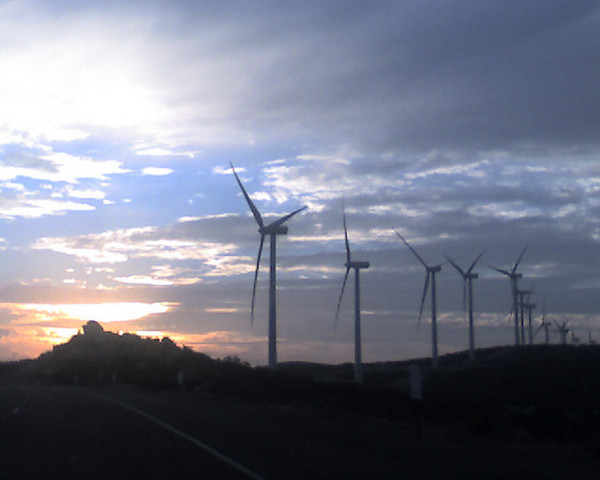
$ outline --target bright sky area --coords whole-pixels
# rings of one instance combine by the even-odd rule
[[[600,94],[597,71],[600,60],[600,4],[596,1],[338,1],[68,2],[64,1],[0,1],[0,360],[34,357],[72,336],[87,320],[99,320],[106,330],[169,338],[215,357],[236,355],[256,365],[267,362],[268,249],[264,252],[256,299],[256,321],[250,324],[250,303],[259,236],[256,223],[228,166],[232,161],[251,196],[267,221],[306,205],[308,209],[289,220],[289,234],[278,239],[278,344],[280,361],[297,360],[339,363],[353,361],[353,291],[347,289],[336,330],[332,327],[346,263],[342,221],[342,199],[346,209],[349,239],[356,259],[371,261],[370,269],[362,271],[363,362],[430,356],[429,300],[419,327],[417,318],[426,271],[393,231],[401,233],[428,263],[443,265],[437,278],[440,354],[467,349],[462,279],[443,255],[467,267],[483,249],[475,284],[476,346],[512,344],[510,281],[489,267],[510,268],[524,248],[521,287],[534,291],[536,329],[544,308],[547,321],[567,322],[582,343],[600,336],[600,161]],[[551,342],[558,342],[556,328],[551,329]]]

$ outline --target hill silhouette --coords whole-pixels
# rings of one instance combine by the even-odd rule
[[[156,389],[178,387],[185,388],[209,386],[220,381],[239,376],[241,371],[250,371],[249,367],[237,358],[229,358],[222,361],[213,360],[207,355],[194,351],[188,347],[178,347],[168,336],[161,339],[145,338],[129,333],[118,334],[104,330],[98,322],[90,321],[82,327],[82,331],[74,336],[66,343],[54,346],[52,350],[41,355],[37,359],[5,365],[5,377],[9,375],[14,380],[32,380],[51,383],[101,386],[115,384],[124,384]]]

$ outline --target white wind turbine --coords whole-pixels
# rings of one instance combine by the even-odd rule
[[[516,271],[520,262],[525,251],[525,248],[524,248],[518,258],[512,269],[510,271],[508,270],[500,269],[492,266],[491,268],[509,277],[511,283],[511,287],[513,299],[513,310],[515,317],[515,345],[519,346],[520,341],[519,330],[519,312],[518,289],[518,279],[522,277],[522,274]]]
[[[334,327],[336,327],[346,283],[351,269],[353,269],[355,274],[355,355],[354,369],[355,381],[360,384],[362,383],[362,364],[361,341],[361,330],[360,283],[360,270],[371,267],[369,261],[362,261],[352,260],[350,247],[348,237],[345,210],[343,213],[343,222],[345,239],[346,255],[347,260],[345,264],[346,270],[337,306]]]
[[[431,283],[431,315],[432,337],[432,369],[438,369],[439,365],[438,359],[437,330],[437,311],[436,288],[436,274],[441,271],[441,265],[428,266],[424,261],[405,239],[401,234],[395,231],[397,235],[416,257],[426,270],[426,277],[423,291],[418,320],[420,322],[421,317],[425,300],[430,283]]]
[[[268,339],[268,363],[270,368],[275,368],[277,364],[276,329],[276,239],[277,235],[285,235],[288,231],[288,227],[283,224],[293,216],[307,208],[306,206],[296,210],[291,213],[284,216],[267,225],[265,225],[261,215],[257,208],[249,196],[235,170],[231,162],[230,163],[231,169],[252,212],[259,227],[258,231],[260,234],[260,243],[258,252],[253,286],[251,308],[251,320],[253,323],[257,280],[264,241],[266,236],[269,235],[270,247],[269,308]]]
[[[460,266],[447,256],[444,257],[450,262],[463,278],[463,309],[466,310],[467,296],[468,291],[468,301],[469,307],[468,311],[469,325],[469,356],[470,360],[475,360],[475,354],[474,330],[473,309],[473,296],[472,281],[478,278],[478,274],[471,272],[483,254],[485,252],[481,252],[472,263],[466,271],[461,268]]]

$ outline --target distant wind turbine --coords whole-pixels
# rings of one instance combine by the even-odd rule
[[[446,258],[454,267],[463,278],[463,309],[466,310],[467,294],[468,292],[469,338],[469,357],[471,361],[475,359],[474,323],[473,318],[473,296],[472,281],[478,278],[478,274],[471,272],[483,254],[485,252],[481,252],[475,259],[466,271],[461,268],[460,266],[447,256],[445,256]]]
[[[361,325],[360,288],[360,270],[369,268],[371,264],[367,261],[362,261],[352,260],[348,236],[345,211],[343,213],[343,221],[346,252],[346,270],[337,306],[334,327],[336,328],[343,296],[350,270],[353,269],[355,274],[355,358],[354,367],[355,381],[360,384],[362,383],[362,364],[361,341]]]
[[[518,289],[518,279],[522,277],[522,274],[516,271],[520,262],[525,251],[525,248],[524,248],[518,258],[513,267],[510,271],[508,270],[500,269],[492,266],[491,268],[509,277],[511,284],[511,288],[513,299],[513,310],[515,317],[515,345],[519,346],[520,342],[519,335],[519,312]]]
[[[307,208],[306,206],[298,209],[282,217],[265,226],[262,216],[248,194],[236,172],[231,162],[231,169],[250,208],[259,227],[258,231],[260,234],[260,243],[258,252],[253,286],[251,308],[251,321],[254,322],[254,310],[257,280],[264,241],[266,236],[269,235],[270,247],[270,267],[269,300],[268,348],[268,362],[270,368],[275,368],[277,364],[276,329],[276,239],[277,235],[284,235],[288,233],[288,228],[284,223],[292,217]]]
[[[575,330],[573,329],[571,329],[571,340],[572,344],[577,345],[579,345],[580,341],[580,338],[576,336],[575,335]]]
[[[545,320],[546,306],[545,302],[545,298],[544,298],[542,306],[542,312],[541,323],[535,333],[536,334],[543,328],[545,331],[545,344],[548,345],[549,343],[549,329],[552,324],[551,322],[546,322]]]
[[[588,326],[588,341],[589,345],[596,345],[596,341],[594,339],[593,341],[591,330]]]
[[[425,300],[430,283],[431,283],[431,315],[432,337],[432,369],[438,369],[439,365],[438,359],[437,330],[437,312],[436,289],[436,274],[441,271],[441,265],[428,266],[425,262],[401,234],[395,231],[397,235],[416,257],[426,270],[426,276],[419,313],[418,321],[420,322],[421,317]]]
[[[531,294],[536,292],[530,291],[524,291],[527,295],[526,300],[522,303],[522,307],[527,311],[528,315],[528,335],[529,345],[533,345],[533,336],[532,315],[532,311],[536,308],[537,304],[530,303]]]
[[[520,318],[521,340],[521,345],[525,345],[525,312],[528,308],[529,301],[531,294],[536,293],[531,290],[518,290],[519,301],[520,311]],[[531,340],[531,311],[529,311],[529,322],[530,340]],[[530,341],[530,345],[532,342]],[[535,305],[532,306],[535,307]]]
[[[568,320],[566,320],[561,323],[563,324],[557,324],[559,323],[555,322],[558,332],[561,338],[561,345],[566,345],[567,343],[567,335],[570,330],[567,325],[568,324]]]

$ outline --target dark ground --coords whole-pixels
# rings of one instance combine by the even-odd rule
[[[422,437],[417,439],[415,407],[408,394],[408,362],[389,362],[365,365],[363,387],[352,383],[352,365],[282,364],[274,373],[264,368],[251,368],[237,359],[218,361],[168,343],[100,332],[93,335],[80,335],[36,360],[0,365],[0,478],[122,479],[249,478],[195,445],[189,438],[205,443],[266,479],[509,479],[600,478],[600,346],[538,346],[517,349],[502,347],[478,351],[476,363],[467,361],[465,352],[440,358],[440,371],[431,371],[428,359],[416,360],[423,372]],[[169,426],[159,425],[142,415],[150,415]],[[180,371],[185,372],[183,386],[176,383]],[[169,428],[190,436],[184,439]]]
[[[598,478],[598,461],[580,457],[576,447],[567,448],[553,443],[509,443],[483,435],[476,435],[455,429],[425,425],[422,440],[416,440],[414,426],[389,420],[345,412],[335,412],[277,404],[246,402],[188,393],[148,392],[125,388],[101,389],[86,387],[49,386],[5,386],[0,388],[0,421],[2,436],[0,455],[3,479],[42,478],[81,479],[248,478],[206,454],[196,446],[108,399],[115,399],[144,411],[222,452],[267,479],[364,479],[409,478],[429,479],[500,478]]]

